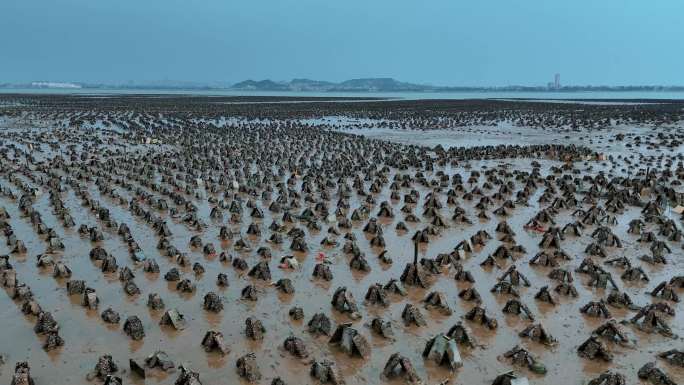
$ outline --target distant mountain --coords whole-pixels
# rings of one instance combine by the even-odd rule
[[[371,91],[382,92],[405,91],[421,91],[433,89],[434,87],[401,82],[391,78],[363,78],[361,79],[353,79],[342,82],[333,87],[333,91]]]
[[[403,82],[390,78],[361,78],[348,80],[338,83],[305,79],[294,79],[288,82],[276,82],[268,79],[259,81],[249,80],[234,84],[228,89],[246,91],[290,91],[297,92],[301,91],[316,92],[442,92],[446,93],[453,92],[582,92],[590,91],[597,92],[624,92],[628,91],[635,92],[655,91],[664,92],[684,92],[684,86],[594,86],[590,85],[580,86],[563,86],[559,88],[544,86],[532,86],[514,85],[495,87],[467,86],[444,86],[426,85]]]
[[[269,80],[253,81],[255,80],[247,80],[235,84],[230,88],[235,90],[274,91],[288,91],[290,86],[286,83],[280,83]]]
[[[349,80],[339,83],[306,79],[294,79],[288,82],[277,82],[270,80],[263,80],[259,81],[249,80],[234,84],[230,89],[237,90],[270,91],[304,91],[327,92],[333,91],[342,92],[386,92],[409,91],[424,91],[437,89],[435,87],[401,82],[391,78],[363,78]]]
[[[328,90],[333,87],[335,83],[325,81],[321,81],[306,79],[294,79],[289,82],[289,86],[290,90],[295,91],[324,91]]]

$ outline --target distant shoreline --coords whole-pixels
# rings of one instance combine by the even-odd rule
[[[628,91],[576,91],[554,92],[548,91],[538,92],[529,90],[519,91],[504,91],[420,92],[415,91],[371,92],[350,91],[341,92],[277,91],[215,89],[163,88],[73,88],[66,89],[54,88],[0,88],[0,95],[66,95],[99,97],[120,96],[140,96],[179,97],[183,96],[192,97],[229,97],[251,101],[272,102],[276,99],[292,101],[318,101],[335,100],[339,101],[368,100],[428,100],[451,99],[455,100],[476,99],[495,99],[539,101],[549,100],[554,101],[575,101],[590,102],[607,101],[644,103],[642,102],[684,101],[684,92],[676,91],[658,91],[654,90]]]
[[[515,87],[487,88],[464,88],[408,89],[350,89],[302,90],[268,88],[260,89],[229,88],[217,87],[99,87],[28,87],[0,86],[0,92],[8,93],[13,90],[20,91],[30,90],[35,91],[48,91],[52,90],[81,92],[94,91],[148,91],[152,90],[165,91],[207,91],[253,93],[266,92],[309,93],[327,93],[331,94],[340,93],[456,93],[498,93],[502,92],[513,93],[570,93],[603,92],[614,93],[637,92],[665,92],[684,93],[684,87],[621,87],[617,88],[609,87],[567,87],[555,89],[529,87],[519,88]]]

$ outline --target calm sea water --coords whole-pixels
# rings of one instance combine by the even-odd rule
[[[557,100],[580,99],[672,99],[684,100],[684,92],[659,92],[655,91],[637,92],[498,92],[494,91],[488,92],[395,92],[284,92],[250,91],[204,90],[135,89],[126,90],[122,89],[0,89],[0,94],[13,93],[40,94],[74,94],[91,95],[136,94],[194,95],[203,96],[262,96],[295,97],[367,97],[393,99],[491,99],[509,99],[513,98]]]

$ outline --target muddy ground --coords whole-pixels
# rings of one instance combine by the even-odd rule
[[[7,255],[20,280],[29,286],[43,309],[53,313],[65,346],[45,353],[42,338],[32,331],[37,317],[22,314],[21,303],[0,292],[0,351],[6,362],[0,369],[0,382],[10,384],[14,362],[28,361],[36,384],[89,384],[85,375],[93,369],[99,356],[111,353],[125,384],[174,384],[179,374],[148,369],[146,381],[128,370],[129,357],[141,361],[156,350],[166,351],[176,364],[185,363],[200,374],[202,384],[227,384],[246,383],[234,369],[237,358],[254,351],[265,385],[278,376],[288,384],[319,383],[309,375],[311,359],[334,361],[348,384],[404,383],[404,379],[388,380],[381,373],[390,354],[398,352],[410,359],[425,384],[435,384],[449,378],[453,384],[490,384],[498,374],[514,369],[534,384],[581,385],[609,369],[626,375],[628,384],[641,383],[635,373],[662,351],[684,348],[683,339],[640,331],[635,325],[622,326],[635,346],[606,343],[615,356],[612,362],[580,358],[576,350],[605,319],[586,316],[578,311],[586,302],[604,300],[611,290],[588,287],[588,277],[574,272],[585,256],[595,225],[588,225],[581,236],[567,235],[561,248],[573,258],[562,265],[574,274],[578,298],[559,297],[556,307],[536,300],[533,295],[543,286],[556,284],[547,277],[552,268],[531,266],[528,261],[539,252],[542,232],[525,228],[525,223],[550,204],[538,202],[545,189],[541,186],[528,198],[529,206],[518,205],[506,219],[490,213],[500,205],[499,200],[486,210],[490,220],[477,219],[479,196],[470,201],[457,197],[458,204],[474,222],[471,226],[451,222],[453,209],[441,195],[443,207],[437,211],[448,221],[448,227],[419,247],[419,257],[433,258],[440,253],[450,253],[459,242],[484,229],[495,238],[462,259],[462,266],[474,276],[475,284],[454,281],[454,270],[445,265],[442,274],[432,275],[429,289],[410,287],[407,298],[391,294],[388,308],[363,303],[368,286],[400,277],[407,263],[413,260],[413,233],[424,228],[428,220],[420,215],[430,187],[413,184],[420,196],[415,211],[421,223],[407,223],[408,232],[394,230],[397,223],[403,220],[402,201],[390,199],[391,190],[387,184],[375,197],[371,217],[376,216],[380,202],[389,201],[396,217],[379,219],[387,246],[370,247],[371,236],[362,230],[368,219],[353,222],[352,231],[372,270],[367,273],[350,270],[350,256],[342,252],[344,229],[336,247],[319,245],[331,223],[320,221],[322,230],[309,230],[300,222],[290,225],[305,228],[308,252],[291,252],[288,239],[281,246],[265,242],[272,233],[267,227],[283,215],[268,210],[269,202],[256,199],[265,216],[259,219],[248,218],[248,208],[241,223],[230,223],[227,209],[222,220],[210,219],[212,193],[197,185],[197,197],[188,194],[206,228],[197,232],[165,211],[154,210],[146,201],[139,202],[165,220],[173,234],[166,239],[207,270],[199,276],[188,266],[181,267],[157,248],[159,237],[146,221],[130,212],[128,203],[137,199],[136,188],[159,197],[159,193],[133,179],[131,189],[114,186],[125,203],[111,198],[95,185],[95,178],[81,181],[92,198],[108,209],[115,222],[127,224],[145,256],[158,261],[160,274],[146,273],[131,259],[128,246],[114,229],[107,228],[66,182],[61,197],[77,225],[67,229],[54,213],[48,187],[20,173],[5,169],[0,175],[0,185],[22,195],[13,177],[37,189],[33,205],[47,227],[54,229],[66,248],[53,256],[70,267],[74,276],[95,289],[101,303],[96,311],[84,308],[79,295],[67,295],[66,280],[52,278],[52,269],[36,267],[36,255],[46,252],[46,242],[19,208],[17,199],[0,196],[0,207],[6,208],[13,231],[26,244],[27,253],[13,254],[6,242],[0,242],[0,255]],[[636,135],[649,136],[661,133],[682,137],[682,127],[674,123],[662,126],[623,124],[600,130],[539,129],[504,123],[439,130],[405,130],[359,127],[354,122],[330,129],[406,145],[455,147],[509,144],[579,144],[606,156],[606,160],[578,160],[573,165],[583,175],[635,176],[647,167],[661,169],[684,150],[678,143],[670,147],[643,142],[630,148],[626,146]],[[13,144],[32,153],[25,143],[32,142],[43,151],[33,153],[37,161],[66,153],[68,145],[97,138],[112,139],[110,146],[133,152],[174,152],[175,144],[141,144],[139,138],[123,138],[124,128],[104,131],[99,120],[92,126],[71,127],[68,140],[50,135],[64,121],[36,116],[30,119],[0,117],[0,142],[4,148]],[[635,283],[620,279],[623,269],[605,265],[619,287],[639,306],[662,301],[646,294],[659,283],[684,273],[684,255],[681,241],[669,241],[668,264],[655,266],[639,260],[640,255],[649,254],[650,244],[636,241],[640,236],[628,233],[628,222],[642,217],[641,208],[629,206],[615,214],[617,223],[608,227],[623,242],[623,248],[607,247],[609,258],[624,256],[643,268],[651,281]],[[530,281],[532,286],[520,288],[520,299],[559,343],[551,348],[518,336],[532,321],[501,312],[509,296],[489,293],[498,278],[513,263]],[[430,180],[441,170],[448,175],[461,174],[467,191],[484,184],[484,176],[472,184],[465,183],[473,170],[499,169],[531,171],[537,161],[542,178],[550,174],[552,166],[562,167],[564,162],[547,159],[506,159],[462,160],[456,165],[435,165],[434,170],[391,170],[390,175],[420,171]],[[351,358],[328,343],[328,337],[314,337],[305,330],[307,321],[316,313],[328,314],[335,326],[351,321],[373,347],[369,359]],[[476,348],[459,347],[464,366],[452,371],[425,360],[421,355],[427,340],[447,330],[462,320],[478,343]],[[255,252],[261,246],[270,246],[273,256],[269,263],[273,282],[285,277],[294,282],[295,294],[279,294],[270,282],[259,281],[189,244],[192,235],[200,235],[204,243],[213,243],[218,250],[246,260],[250,268],[262,259]],[[99,245],[116,257],[120,268],[130,266],[142,294],[131,296],[125,295],[117,273],[101,273],[100,264],[87,258],[91,249]],[[495,227],[505,219],[515,231],[515,241],[527,251],[501,262],[502,268],[483,268],[479,264],[501,244]],[[482,305],[500,324],[494,331],[462,319],[474,305],[457,297],[459,290],[474,286],[482,296]],[[164,311],[147,308],[148,293],[160,293],[168,309],[176,309],[187,318],[187,329],[180,331],[158,324]],[[501,356],[517,344],[529,350],[549,371],[544,376],[513,365]],[[336,288],[346,286],[357,301],[362,318],[355,321],[331,307],[331,297]],[[233,241],[218,238],[222,224],[243,235],[252,221],[260,224],[262,236],[245,236],[253,250],[235,251]],[[205,352],[200,343],[207,330],[222,331],[231,351],[228,355]],[[421,301],[432,291],[445,293],[453,313],[448,315],[424,308]],[[175,282],[166,282],[164,273],[175,267],[198,286],[193,294],[178,293]],[[417,305],[427,320],[425,327],[405,326],[400,315],[407,302]],[[132,314],[141,318],[146,335],[142,341],[134,341],[122,331],[123,321]],[[297,359],[283,349],[283,342],[290,334],[302,338],[309,351],[309,358]],[[265,340],[255,342],[245,336],[245,318],[252,316],[262,321],[266,329]],[[320,252],[329,259],[334,278],[329,283],[311,277]],[[396,339],[383,339],[368,327],[375,316],[391,321]],[[669,302],[677,314],[665,318],[676,336],[684,336],[684,313],[679,303]],[[202,309],[202,297],[211,290],[220,295],[225,306],[218,315]],[[658,364],[676,383],[684,383],[684,370],[658,359]],[[81,224],[101,229],[105,240],[94,242],[77,231]],[[278,268],[279,257],[293,254],[302,266],[298,271]],[[561,209],[554,219],[559,228],[579,219],[571,215],[576,208]],[[120,325],[105,324],[99,314],[109,306],[121,314]],[[248,283],[258,286],[262,293],[256,302],[241,299],[241,291]],[[637,311],[609,307],[614,320],[629,320]],[[294,306],[303,307],[305,318],[294,322],[287,313]],[[669,204],[662,213],[681,227],[680,217]],[[362,205],[364,198],[352,193],[349,213]],[[216,275],[226,273],[230,287],[217,288]],[[394,262],[389,266],[376,257],[385,249]],[[26,159],[7,158],[5,164],[21,165]],[[644,230],[658,233],[658,225],[649,222]],[[56,141],[54,149],[38,142],[49,139]],[[332,189],[332,209],[339,197]],[[54,172],[66,178],[64,168]],[[671,186],[678,192],[684,192],[680,185]],[[300,189],[301,177],[292,188]],[[596,204],[606,205],[604,196]],[[617,134],[627,138],[616,142]],[[631,156],[631,166],[623,161]],[[644,202],[654,199],[644,194]]]

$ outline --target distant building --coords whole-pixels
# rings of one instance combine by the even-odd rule
[[[554,88],[556,89],[560,89],[561,85],[560,84],[560,74],[556,73],[554,77]]]

